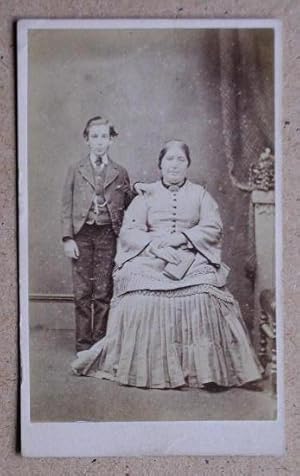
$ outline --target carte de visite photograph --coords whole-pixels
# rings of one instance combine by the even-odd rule
[[[18,27],[18,140],[19,212],[22,448],[25,456],[86,456],[164,454],[279,454],[283,446],[283,377],[281,285],[281,212],[280,85],[281,72],[280,23],[270,20],[20,20]]]

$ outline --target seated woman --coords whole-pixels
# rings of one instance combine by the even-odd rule
[[[217,204],[204,188],[190,181],[186,177],[191,160],[188,146],[181,141],[174,140],[166,143],[160,154],[158,164],[163,178],[150,186],[148,192],[135,198],[127,210],[119,238],[114,275],[114,295],[112,300],[106,336],[87,351],[80,352],[72,365],[73,371],[78,374],[113,379],[121,384],[147,388],[208,387],[214,385],[224,387],[239,386],[261,378],[261,368],[251,346],[238,304],[226,288],[226,281],[229,269],[221,260],[222,224]]]

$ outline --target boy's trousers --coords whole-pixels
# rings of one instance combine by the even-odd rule
[[[85,224],[74,238],[79,249],[79,258],[72,260],[73,279],[75,306],[76,332],[76,351],[85,350],[105,335],[110,302],[112,295],[113,287],[112,276],[114,261],[116,250],[116,236],[112,229],[111,225],[91,225]]]

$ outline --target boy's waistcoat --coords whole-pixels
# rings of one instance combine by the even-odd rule
[[[80,230],[86,221],[95,195],[95,186],[92,165],[88,156],[76,164],[71,166],[69,169],[63,191],[62,212],[62,232],[63,237],[74,237]],[[134,195],[131,190],[128,175],[126,169],[109,159],[107,166],[104,188],[104,194],[110,216],[113,229],[116,235],[118,235],[123,221],[124,212]]]

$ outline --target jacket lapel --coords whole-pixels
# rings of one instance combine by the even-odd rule
[[[118,177],[119,173],[118,167],[109,159],[108,161],[106,175],[104,187],[106,188],[107,187]]]
[[[79,166],[79,170],[84,179],[93,187],[91,188],[95,188],[93,172],[92,167],[90,160],[88,155],[80,164]]]

